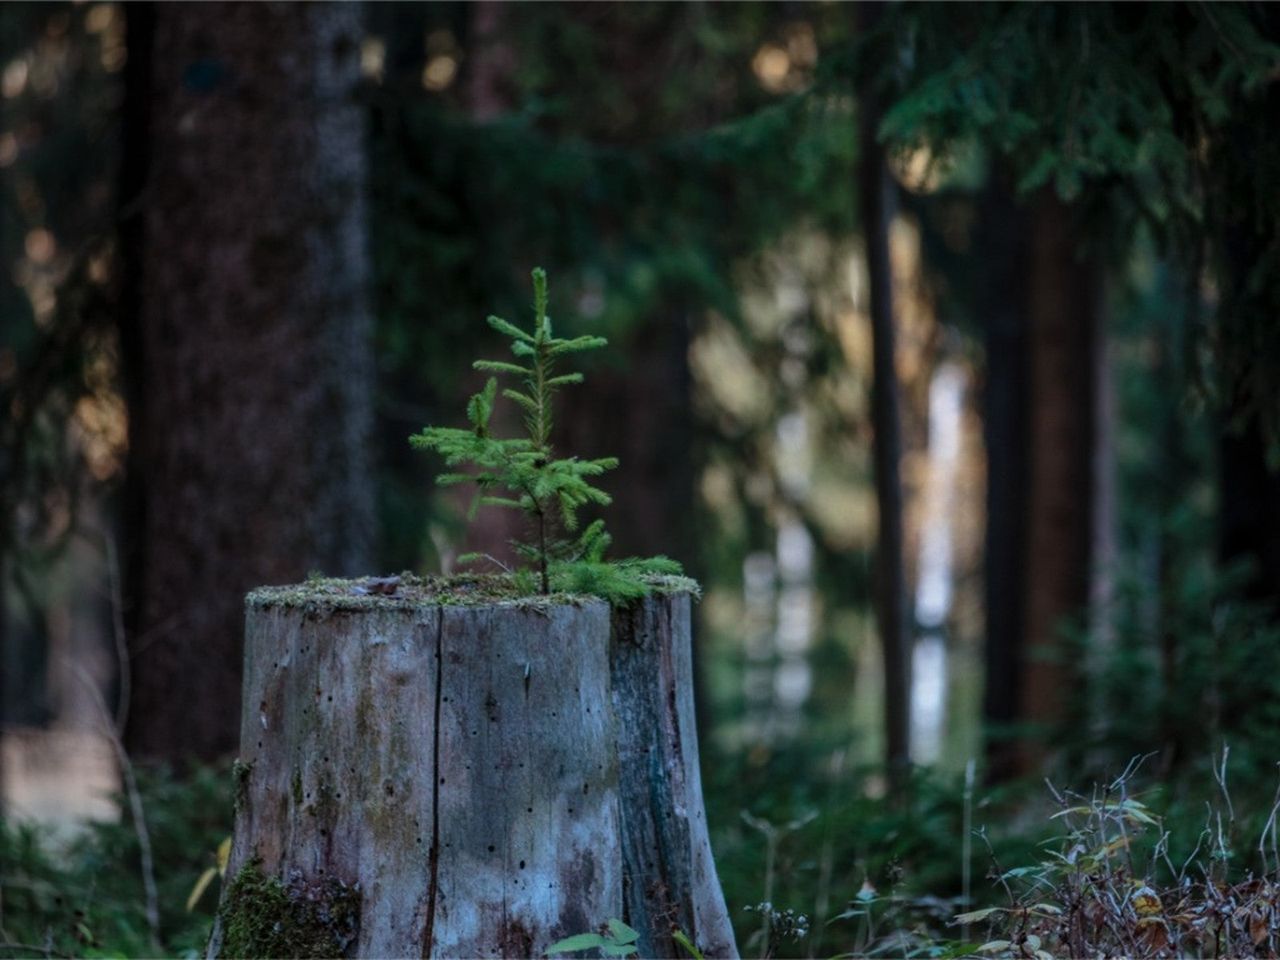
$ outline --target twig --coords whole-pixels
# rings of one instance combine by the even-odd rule
[[[1278,784],[1269,815],[1259,840],[1258,848],[1263,867],[1264,876],[1272,871],[1280,874],[1280,849],[1278,849],[1277,830],[1277,815],[1280,810],[1280,784]],[[1271,847],[1272,859],[1270,868],[1268,864],[1266,845],[1268,834],[1271,839]]]
[[[79,664],[69,663],[70,667],[84,684],[100,715],[103,727],[116,755],[125,785],[135,831],[139,844],[142,876],[145,898],[145,912],[151,939],[151,945],[158,956],[162,953],[158,899],[155,877],[153,853],[142,800],[133,766],[118,731],[112,721],[112,716],[101,694],[92,678]]]
[[[962,847],[961,851],[962,863],[962,897],[965,908],[969,909],[971,893],[972,827],[973,797],[975,776],[975,760],[971,757],[966,764],[963,796]],[[967,924],[963,931],[963,941],[968,943],[969,931]]]
[[[123,616],[123,603],[118,558],[114,540],[110,535],[104,535],[104,544],[111,603],[113,632],[118,664],[119,692],[115,717],[115,728],[122,736],[127,720],[131,697],[131,664]]]
[[[0,941],[0,951],[17,951],[23,954],[41,954],[45,956],[69,957],[72,955],[63,953],[49,946],[38,946],[19,942],[5,941]]]

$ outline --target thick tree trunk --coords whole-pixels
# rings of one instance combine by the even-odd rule
[[[1090,596],[1094,443],[1094,350],[1098,313],[1098,285],[1094,270],[1082,260],[1071,210],[1047,193],[1037,201],[1032,217],[1029,328],[1030,362],[1030,467],[1026,626],[1027,641],[1020,689],[1022,718],[1047,730],[1064,720],[1078,673],[1065,653],[1063,629],[1071,619],[1087,612]],[[1044,751],[1032,748],[1025,761],[1034,764]]]
[[[637,926],[645,956],[677,955],[670,933],[681,928],[714,956],[733,955],[734,943],[710,858],[698,773],[689,682],[689,594],[661,594],[612,619],[606,603],[519,601],[440,605],[437,596],[356,594],[357,584],[327,581],[320,585],[258,590],[249,598],[238,811],[232,855],[210,956],[269,953],[272,924],[306,928],[296,937],[318,951],[357,956],[532,957],[564,936],[598,930],[611,917]],[[261,916],[263,884],[276,883],[278,918]]]
[[[1019,717],[1019,676],[1025,626],[1028,459],[1028,394],[1026,218],[1014,202],[1012,186],[996,174],[981,207],[981,229],[974,254],[985,269],[980,282],[979,304],[985,329],[986,360],[983,417],[987,464],[984,606],[986,629],[983,717],[986,728],[987,777],[994,781],[1006,779],[1016,771],[1016,753],[1009,731]]]
[[[141,354],[129,368],[140,381],[130,426],[144,517],[133,593],[136,599],[134,700],[127,741],[139,756],[175,760],[218,755],[234,747],[241,664],[238,596],[255,583],[294,581],[312,569],[354,574],[369,560],[373,508],[366,443],[371,416],[372,364],[366,289],[364,114],[353,93],[359,78],[360,9],[352,4],[161,4],[154,8],[148,181],[140,198],[143,216],[138,330],[123,340]]]

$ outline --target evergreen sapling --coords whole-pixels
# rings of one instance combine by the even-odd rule
[[[494,374],[466,406],[470,428],[428,427],[409,439],[414,448],[431,449],[442,455],[448,467],[471,466],[472,472],[447,472],[436,477],[439,485],[476,484],[477,491],[468,516],[472,518],[480,505],[520,510],[529,520],[533,540],[513,543],[517,554],[534,565],[539,592],[595,593],[616,604],[650,593],[653,576],[680,574],[680,564],[665,557],[608,562],[603,558],[611,539],[602,520],[595,520],[579,533],[578,510],[589,505],[608,506],[611,497],[591,481],[619,464],[613,457],[584,460],[555,457],[551,442],[554,397],[561,388],[583,382],[580,372],[557,373],[557,361],[569,355],[606,346],[605,338],[590,335],[567,339],[554,337],[548,306],[546,273],[539,267],[532,272],[535,318],[530,332],[496,316],[487,317],[489,325],[509,339],[513,361],[478,360],[473,368]],[[518,378],[520,386],[503,388],[500,395],[522,408],[527,436],[500,439],[490,433],[490,423],[499,394],[498,375]],[[475,561],[478,555],[460,557],[461,562]]]

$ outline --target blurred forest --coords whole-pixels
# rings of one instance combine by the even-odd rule
[[[468,525],[465,500],[432,484],[440,465],[406,444],[424,424],[451,425],[479,380],[468,361],[496,350],[484,315],[524,316],[530,267],[547,267],[557,331],[608,337],[560,412],[558,450],[623,461],[605,480],[616,556],[669,554],[705,585],[695,633],[706,798],[719,873],[746,954],[940,953],[966,938],[950,918],[1006,894],[986,876],[1039,858],[1065,790],[1110,783],[1160,813],[1149,870],[1204,857],[1206,877],[1273,876],[1280,682],[1280,10],[1271,5],[699,3],[136,4],[8,3],[0,13],[0,429],[1,951],[19,943],[75,955],[200,951],[216,896],[184,902],[230,824],[230,764],[238,736],[243,593],[253,586],[326,575],[448,571],[471,549],[504,558],[512,520],[490,510]]]

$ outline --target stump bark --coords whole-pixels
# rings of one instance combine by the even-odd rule
[[[733,938],[711,859],[701,796],[691,690],[688,592],[662,592],[620,613],[596,598],[478,601],[425,584],[407,584],[392,595],[376,595],[356,581],[322,581],[300,587],[256,590],[247,602],[244,692],[235,835],[219,915],[208,951],[210,957],[263,953],[285,929],[297,951],[367,957],[537,957],[561,937],[597,930],[615,916],[637,927],[642,956],[679,956],[671,934],[680,928],[711,957],[735,955]]]
[[[644,957],[677,957],[686,955],[671,936],[681,929],[709,957],[737,956],[734,936],[712,858],[702,793],[694,702],[691,639],[691,594],[656,595],[614,612],[611,649],[612,695],[617,733],[622,832],[623,888],[626,921],[639,932],[638,949]]]

